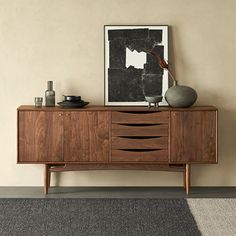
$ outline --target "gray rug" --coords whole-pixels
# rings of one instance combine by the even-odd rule
[[[175,235],[173,236],[181,235],[196,236],[201,234],[197,227],[196,223],[190,211],[186,200],[182,199],[0,199],[0,236],[10,235],[31,236],[37,235],[58,236],[76,235],[87,236],[132,236]]]

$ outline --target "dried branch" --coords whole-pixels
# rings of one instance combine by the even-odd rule
[[[153,51],[146,51],[146,53],[148,53],[154,56],[154,57],[157,61],[159,65],[162,69],[164,69],[168,71],[168,73],[175,84],[176,82],[177,84],[177,80],[174,77],[172,73],[170,72],[168,63],[162,58],[161,58],[159,54]]]

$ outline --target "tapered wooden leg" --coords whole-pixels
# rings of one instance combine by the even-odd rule
[[[51,177],[51,173],[48,169],[48,189],[50,187]],[[49,168],[50,170],[50,165]]]
[[[185,190],[186,188],[186,167],[183,172],[183,184]]]
[[[188,195],[189,194],[190,186],[190,176],[191,172],[190,168],[190,164],[186,164],[185,171],[185,184],[186,194]]]
[[[46,164],[45,163],[45,167],[44,180],[44,193],[47,194],[48,194],[48,189],[50,186],[50,170],[49,172],[50,165]]]

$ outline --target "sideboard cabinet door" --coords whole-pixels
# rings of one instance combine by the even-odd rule
[[[217,111],[171,111],[170,130],[170,163],[217,163],[217,130],[216,126],[217,118]]]
[[[19,111],[18,116],[18,162],[59,162],[63,160],[63,154],[62,156],[63,146],[63,114],[60,112],[55,112],[47,111],[49,112],[41,111]]]
[[[109,141],[110,119],[110,112],[101,111],[83,112],[78,111],[74,112],[65,112],[64,117],[64,162],[108,162],[109,156]]]

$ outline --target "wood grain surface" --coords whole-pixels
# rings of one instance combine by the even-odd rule
[[[178,165],[171,165],[163,163],[161,164],[156,163],[156,164],[150,162],[150,163],[137,163],[132,162],[134,163],[113,163],[105,164],[101,163],[97,164],[93,163],[79,164],[68,164],[60,166],[53,166],[48,170],[51,172],[73,171],[82,170],[80,171],[89,170],[138,170],[154,171],[158,170],[161,171],[180,172],[184,172],[185,168],[185,166],[180,164]]]
[[[18,116],[18,161],[21,162],[21,161],[25,162],[29,161],[33,162],[44,161],[51,161],[55,162],[63,160],[63,153],[62,155],[63,147],[63,117],[61,112],[27,111],[19,111]]]
[[[126,111],[131,112],[135,111],[148,112],[169,111],[213,111],[217,110],[217,108],[213,106],[194,106],[187,108],[175,108],[167,106],[161,106],[157,108],[151,107],[153,108],[149,108],[146,106],[103,106],[89,105],[82,108],[79,108],[79,111]],[[60,106],[51,107],[47,107],[43,106],[42,108],[35,108],[35,106],[31,105],[23,105],[19,107],[18,106],[18,110],[33,111],[38,111],[39,109],[42,111],[78,111],[78,108],[66,108],[66,109]]]
[[[117,137],[112,137],[112,149],[167,149],[168,147],[168,138],[166,137],[154,137],[145,139],[141,138],[135,138]]]
[[[96,162],[108,162],[109,158],[109,147],[110,149],[109,142],[110,122],[110,112],[100,111],[98,112],[88,112],[89,130],[89,151],[90,157],[89,161]]]
[[[118,169],[180,171],[184,173],[184,181],[186,188],[186,193],[189,194],[190,184],[190,163],[217,163],[217,109],[211,106],[184,108],[179,108],[161,107],[157,109],[144,107],[112,107],[94,106],[77,109],[64,109],[60,107],[47,108],[49,107],[36,108],[33,106],[22,106],[18,108],[18,163],[45,163],[45,193],[47,193],[50,185],[50,172],[55,172],[77,170]]]
[[[54,163],[80,162],[84,163],[95,162],[108,163],[114,160],[109,153],[113,150],[119,150],[121,154],[123,151],[157,149],[169,150],[170,154],[170,163],[217,163],[217,110],[196,109],[171,111],[144,111],[140,107],[141,111],[134,109],[130,111],[87,110],[89,111],[79,110],[75,111],[69,110],[60,111],[51,109],[45,110],[33,109],[29,111],[20,109],[18,111],[18,162],[25,163]],[[170,112],[170,129],[168,123],[169,119]],[[126,161],[124,156],[121,161]],[[131,159],[127,157],[128,163]]]
[[[112,114],[112,123],[123,124],[155,124],[168,123],[169,119],[169,112],[167,111],[156,111],[150,112],[152,111],[138,112],[133,111],[127,112],[117,111],[113,111]]]
[[[109,133],[110,119],[109,112],[81,112],[66,112],[64,122],[64,160],[66,161],[91,162],[108,161],[109,157]]]
[[[180,163],[217,163],[217,137],[216,118],[217,116],[216,111],[207,111],[181,112],[177,111],[175,112],[171,112],[171,121],[170,134],[171,132],[170,141],[171,147],[170,161]]]
[[[89,160],[89,122],[87,112],[83,112],[77,111],[79,112],[64,112],[64,151],[63,149],[64,156],[64,161],[77,161],[88,162]]]
[[[150,150],[140,151],[122,150],[112,150],[112,161],[115,162],[151,162],[149,161],[156,162],[168,162],[168,150],[166,149],[164,150]]]
[[[168,136],[168,124],[154,125],[146,125],[140,126],[125,124],[112,124],[112,135],[113,137],[118,136],[160,136]]]

